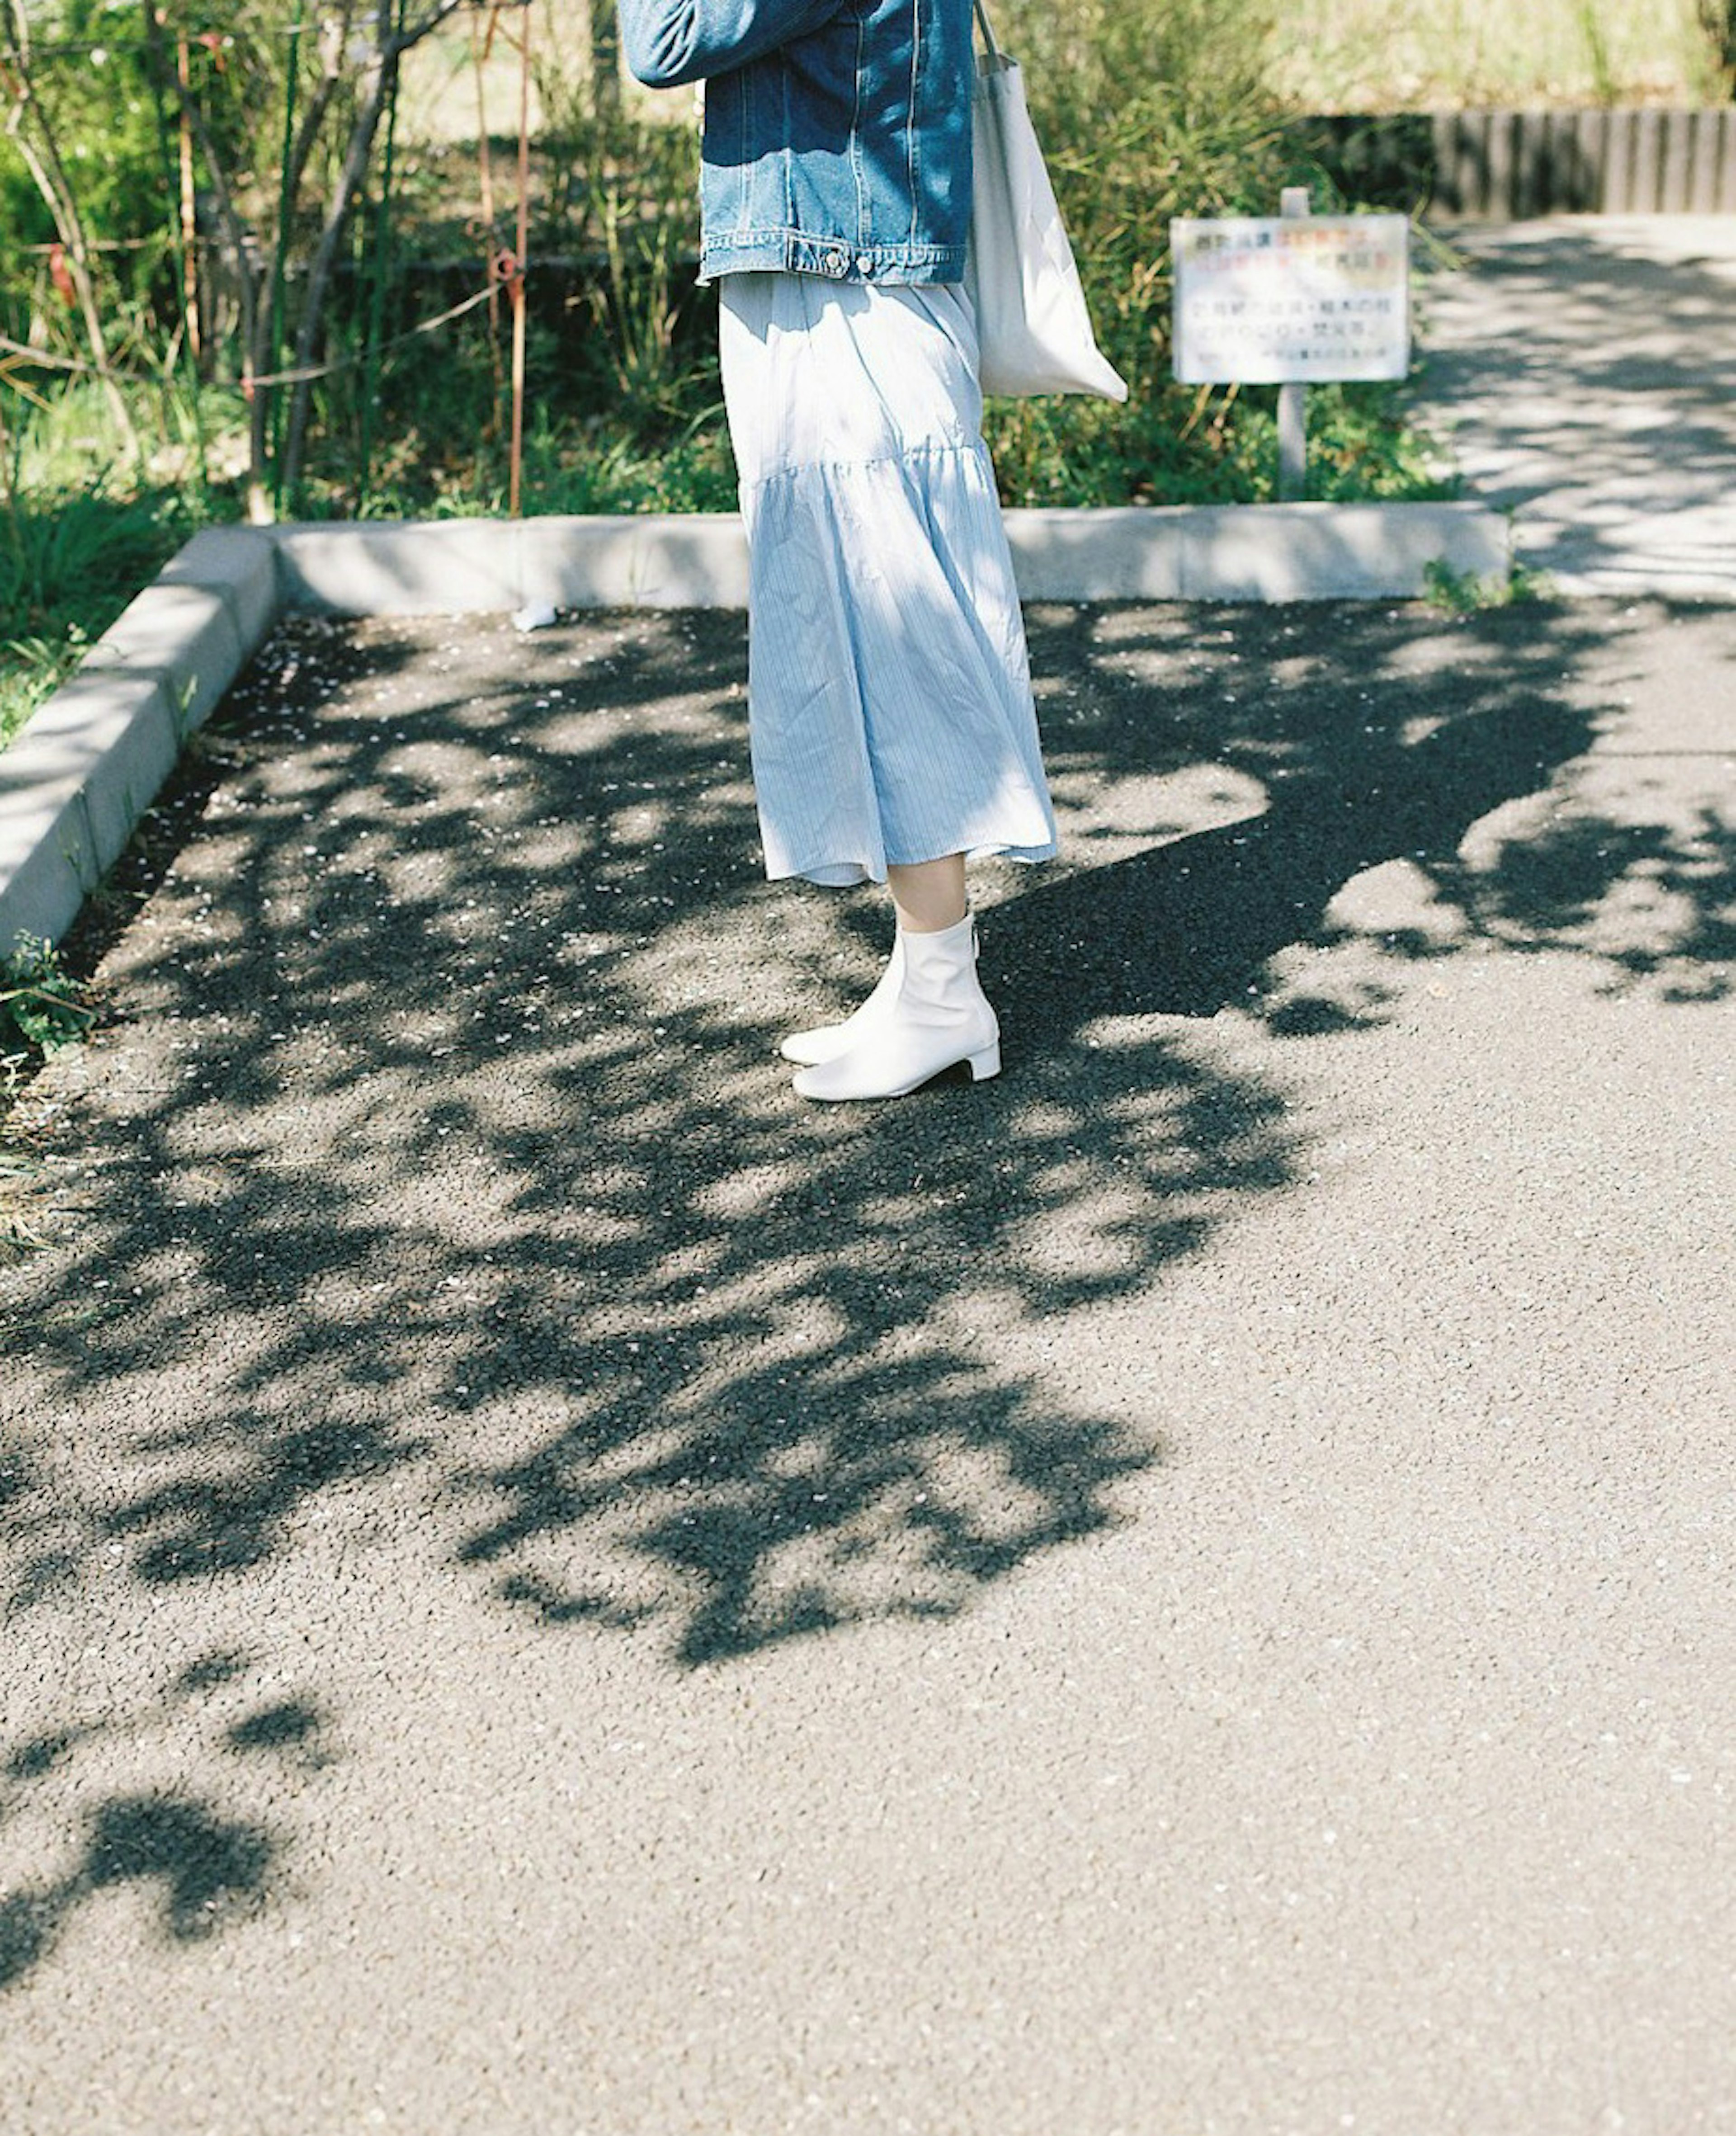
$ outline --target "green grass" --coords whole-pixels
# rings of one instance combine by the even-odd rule
[[[194,410],[182,395],[138,391],[132,398],[133,418],[154,449],[143,470],[129,468],[106,402],[91,386],[76,382],[26,400],[0,387],[0,746],[12,740],[32,711],[76,668],[85,651],[200,524],[236,514],[234,492],[211,478],[213,443],[221,449],[221,425],[237,425],[239,401],[214,391]]]
[[[90,985],[67,971],[56,951],[45,942],[22,939],[0,959],[0,1263],[45,1243],[39,1220],[45,1211],[48,1180],[18,1102],[32,1071],[49,1055],[85,1037],[98,1020],[95,995]]]
[[[103,633],[187,537],[196,522],[187,501],[178,491],[118,498],[100,488],[66,492],[41,491],[0,507],[0,747],[11,740],[32,712],[75,669],[88,645]]]
[[[1424,600],[1427,604],[1447,615],[1464,615],[1536,601],[1549,601],[1555,597],[1554,585],[1547,575],[1536,572],[1515,558],[1505,573],[1484,576],[1457,571],[1438,559],[1424,566]]]

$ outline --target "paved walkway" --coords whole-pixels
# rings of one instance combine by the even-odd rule
[[[1520,556],[1569,594],[1660,591],[1692,597],[1736,598],[1736,217],[1572,218],[1461,231],[1453,240],[1466,260],[1462,271],[1433,276],[1424,314],[1428,395],[1443,406],[1452,446],[1474,495],[1515,511]]]
[[[52,1161],[47,1250],[0,1273],[0,2010],[9,2120],[39,2136],[332,2136],[371,2129],[511,2136],[1678,2136],[1731,2128],[1736,2073],[1736,1386],[1729,1361],[1736,856],[1730,608],[1628,596],[1448,617],[1402,605],[1037,609],[1032,644],[1068,861],[1037,876],[984,871],[984,964],[1006,1023],[1006,1073],[870,1113],[804,1108],[773,1051],[778,1032],[862,988],[880,945],[870,906],[759,881],[746,779],[739,618],[596,617],[521,640],[502,623],[297,625],[281,633],[160,830],[161,878],[100,911],[112,1026],[30,1093]]]

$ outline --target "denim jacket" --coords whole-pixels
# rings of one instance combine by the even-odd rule
[[[706,83],[701,188],[702,281],[735,271],[773,269],[821,274],[842,280],[934,284],[962,279],[970,206],[972,0],[618,0],[624,50],[634,75],[652,87]]]

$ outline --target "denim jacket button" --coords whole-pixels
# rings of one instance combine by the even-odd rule
[[[826,273],[832,277],[841,277],[846,273],[848,265],[847,256],[841,251],[832,251],[825,255],[822,264]]]
[[[858,273],[866,277],[872,273],[875,264],[870,255],[864,254],[857,256],[855,265]]]

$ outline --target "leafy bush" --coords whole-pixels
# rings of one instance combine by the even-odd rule
[[[1063,12],[1045,0],[1001,0],[997,34],[1023,66],[1034,123],[1043,142],[1104,351],[1130,385],[1128,405],[1049,400],[992,405],[987,426],[1004,492],[1011,502],[1093,504],[1254,501],[1273,494],[1277,466],[1275,389],[1181,387],[1171,378],[1171,278],[1167,226],[1175,216],[1273,214],[1286,185],[1307,184],[1321,207],[1341,204],[1269,85],[1273,17],[1266,0],[1079,0]],[[1362,386],[1320,390],[1310,396],[1310,494],[1328,498],[1414,497],[1439,493],[1420,444],[1408,435],[1399,397],[1389,390]]]
[[[486,254],[512,236],[473,220],[473,149],[405,140],[390,185],[379,157],[325,288],[313,355],[325,367],[284,444],[278,414],[187,379],[172,248],[177,221],[177,116],[143,51],[133,0],[61,0],[37,12],[39,55],[49,33],[115,36],[105,66],[38,66],[56,124],[87,149],[73,176],[91,234],[132,248],[95,255],[118,359],[133,377],[123,398],[34,376],[30,389],[80,420],[33,419],[41,450],[22,489],[41,502],[93,481],[107,499],[126,418],[148,439],[138,482],[204,484],[194,506],[204,516],[240,509],[215,446],[239,438],[257,511],[264,460],[293,472],[279,507],[303,516],[497,511],[507,494],[511,315],[507,295],[426,335],[412,329],[477,288]],[[1010,502],[1238,501],[1270,495],[1276,463],[1272,391],[1179,388],[1169,376],[1168,221],[1181,213],[1272,211],[1284,183],[1312,182],[1323,205],[1337,204],[1270,85],[1271,0],[997,0],[998,30],[1021,60],[1106,350],[1132,387],[1127,409],[1074,400],[995,405],[989,434]],[[544,121],[533,145],[524,507],[534,510],[726,508],[735,494],[716,366],[713,296],[693,288],[698,143],[693,125],[611,94],[586,56],[543,41],[537,75]],[[239,215],[272,241],[289,83],[286,7],[210,0],[196,19],[228,30],[192,52],[201,189],[215,155],[231,194],[206,266],[225,265]],[[1311,400],[1311,488],[1319,496],[1418,496],[1431,482],[1396,394],[1366,386],[1319,391]],[[289,235],[306,256],[360,78],[329,76],[303,41],[298,112],[330,80],[329,151],[313,163]],[[75,353],[80,330],[70,309],[54,314],[41,254],[0,260],[0,330],[35,328]],[[215,310],[202,362],[219,378],[238,368],[242,325],[234,294]],[[0,200],[41,235],[45,213],[0,142]],[[281,344],[259,323],[272,278],[256,269],[253,346],[269,355]],[[40,615],[0,630],[17,644],[56,638]],[[159,0],[166,35],[193,18],[182,0]],[[285,303],[292,327],[305,288],[292,274]],[[0,379],[0,426],[17,404]]]
[[[96,7],[70,8],[65,30],[70,50],[41,41],[42,56],[32,67],[32,87],[57,140],[71,144],[67,159],[87,227],[101,236],[110,301],[131,308],[148,300],[167,243],[162,213],[166,150],[157,107],[133,51],[124,48],[93,65],[88,43],[103,34]],[[32,318],[44,326],[65,307],[47,268],[46,251],[59,233],[15,139],[0,128],[0,225],[10,239],[0,252],[0,328],[18,340]]]

